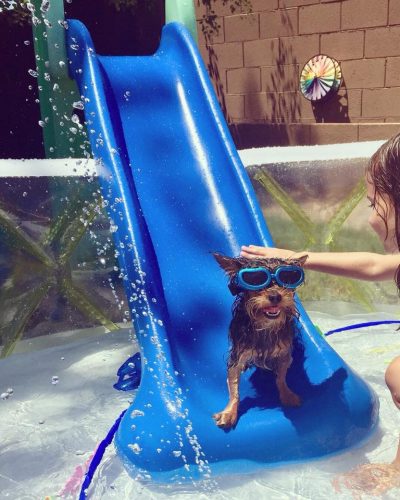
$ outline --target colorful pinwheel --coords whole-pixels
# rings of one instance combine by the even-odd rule
[[[322,100],[336,92],[339,88],[342,80],[342,72],[339,64],[334,58],[323,55],[316,55],[307,62],[303,68],[300,77],[300,90],[305,98],[313,102]]]

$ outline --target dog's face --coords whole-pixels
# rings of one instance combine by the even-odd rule
[[[228,277],[232,293],[239,294],[240,300],[244,302],[244,307],[248,315],[256,330],[265,330],[265,329],[278,331],[286,322],[288,318],[297,315],[297,312],[294,300],[294,294],[295,290],[278,285],[273,279],[269,286],[256,290],[251,290],[232,287],[232,283],[236,283],[239,271],[243,269],[249,269],[262,268],[267,269],[273,274],[276,269],[280,266],[297,266],[302,267],[307,257],[296,259],[282,259],[278,258],[262,259],[232,258],[220,254],[214,253],[215,258]]]

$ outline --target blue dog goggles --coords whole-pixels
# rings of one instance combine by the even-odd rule
[[[272,273],[269,269],[264,267],[248,268],[244,268],[239,271],[231,281],[229,287],[232,294],[236,295],[242,289],[254,291],[270,287],[274,280],[279,286],[290,289],[294,289],[301,285],[304,281],[304,272],[302,267],[294,265],[282,265],[275,268]]]

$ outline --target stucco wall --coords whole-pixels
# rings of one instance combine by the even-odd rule
[[[198,0],[196,9],[201,52],[214,82],[219,98],[237,142],[244,147],[272,144],[317,144],[363,140],[385,139],[400,130],[400,0],[249,0],[251,10],[245,7],[241,10],[236,0]],[[318,53],[328,54],[340,62],[343,75],[343,82],[338,94],[327,102],[313,105],[302,96],[298,89],[299,75],[307,60]]]

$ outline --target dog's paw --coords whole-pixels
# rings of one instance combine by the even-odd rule
[[[280,395],[280,399],[283,406],[290,407],[297,407],[301,406],[302,402],[301,398],[298,395],[291,391],[285,391],[285,393],[281,394]]]
[[[230,428],[235,426],[237,422],[237,412],[233,411],[229,412],[221,411],[223,412],[216,413],[212,416],[215,422],[218,427],[226,428]]]

